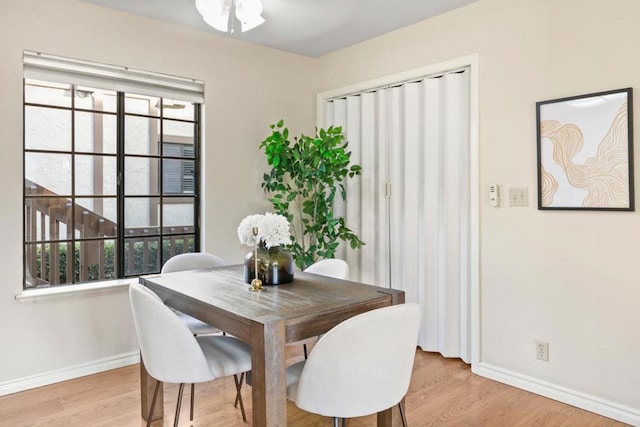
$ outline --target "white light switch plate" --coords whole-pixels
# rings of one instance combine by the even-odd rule
[[[509,207],[528,207],[528,188],[524,187],[518,187],[516,188],[509,188]]]

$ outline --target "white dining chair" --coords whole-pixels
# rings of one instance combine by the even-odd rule
[[[162,267],[161,274],[181,271],[201,269],[206,269],[228,265],[223,259],[215,255],[201,252],[194,252],[192,253],[185,253],[176,255],[168,259]],[[221,332],[219,329],[187,314],[173,309],[176,314],[187,326],[194,335],[206,335],[215,334]],[[236,386],[241,386],[244,379],[244,374],[241,374],[240,378],[235,378],[236,382]],[[193,399],[195,395],[195,384],[191,383],[191,398]],[[237,398],[234,407],[240,403]],[[244,408],[243,410],[243,418],[244,416]]]
[[[205,269],[223,266],[228,264],[222,259],[216,255],[200,252],[186,253],[176,255],[167,260],[161,270],[161,274],[182,271],[200,269]],[[195,335],[214,334],[220,332],[220,330],[187,314],[177,311],[176,313],[192,332]]]
[[[346,280],[349,280],[349,266],[346,261],[339,259],[324,259],[318,261],[305,269],[304,272],[335,278]]]
[[[320,339],[307,359],[287,368],[287,395],[300,409],[317,414],[334,418],[334,427],[338,425],[339,418],[345,419],[373,414],[399,405],[402,420],[405,427],[407,423],[402,400],[408,391],[416,349],[421,313],[418,303],[410,303],[386,307],[366,312],[346,320],[333,328]]]
[[[226,336],[194,336],[184,323],[169,309],[155,293],[140,284],[131,284],[129,290],[130,302],[142,359],[149,375],[157,381],[147,422],[149,427],[154,410],[160,384],[164,382],[180,383],[174,421],[174,427],[178,425],[182,397],[185,383],[199,383],[233,375],[236,379],[236,399],[239,399],[243,418],[246,422],[241,393],[241,384],[238,386],[237,375],[251,370],[251,351],[250,346],[234,337]],[[192,394],[190,416],[193,421],[193,396]]]
[[[348,262],[340,259],[324,259],[316,262],[304,270],[305,273],[310,273],[333,278],[348,280],[350,275]],[[303,348],[304,358],[307,359],[308,355],[308,349],[306,343],[303,343]],[[299,345],[299,341],[287,344],[290,345]]]

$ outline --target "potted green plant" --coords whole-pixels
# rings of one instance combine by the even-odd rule
[[[334,201],[336,196],[346,200],[345,180],[361,174],[361,167],[355,164],[350,165],[351,152],[347,151],[347,143],[340,127],[330,127],[326,129],[317,129],[314,137],[302,134],[290,141],[288,128],[284,127],[284,123],[282,119],[278,123],[270,125],[271,133],[260,145],[260,149],[264,149],[268,164],[272,169],[263,175],[262,189],[271,196],[269,200],[276,212],[286,217],[292,225],[292,243],[288,246],[298,267],[304,269],[321,258],[333,258],[341,240],[346,242],[354,249],[360,248],[364,243],[345,224],[344,217],[334,215]]]

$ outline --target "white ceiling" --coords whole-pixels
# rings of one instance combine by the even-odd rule
[[[263,16],[267,22],[245,34],[237,31],[232,34],[220,32],[206,25],[195,8],[195,0],[80,0],[85,2],[163,21],[182,25],[217,34],[311,57],[317,57],[383,34],[468,4],[478,0],[263,0]]]

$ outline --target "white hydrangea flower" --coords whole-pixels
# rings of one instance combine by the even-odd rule
[[[262,222],[262,230],[259,229],[259,236],[264,242],[266,247],[270,248],[275,246],[284,245],[291,243],[290,225],[286,217],[278,214],[270,213],[266,213]]]
[[[252,246],[256,244],[256,238],[253,233],[254,226],[259,230],[257,237],[259,241],[263,242],[267,248],[291,243],[290,225],[286,217],[278,214],[270,213],[266,213],[263,215],[250,215],[242,220],[238,228],[238,236],[241,243],[245,245]]]
[[[254,215],[250,215],[244,218],[241,222],[237,229],[238,237],[242,245],[254,246],[256,242],[255,237],[253,233],[253,228],[257,227],[259,231],[262,227],[262,223],[263,215],[256,214]]]

